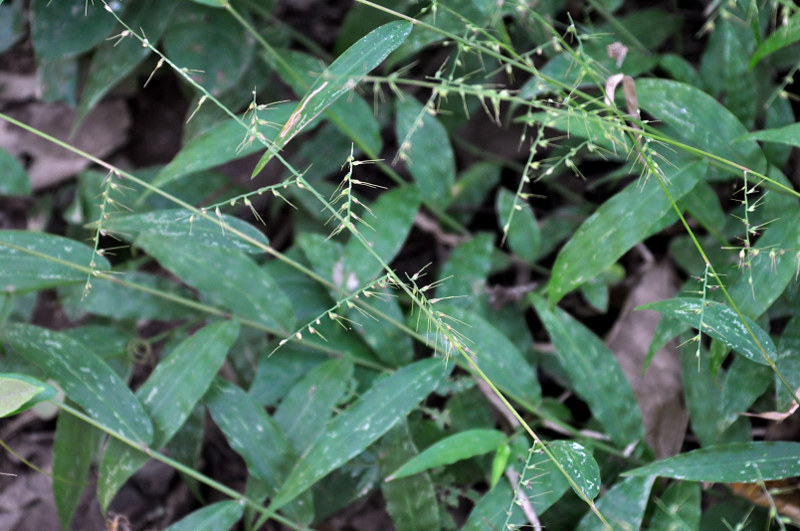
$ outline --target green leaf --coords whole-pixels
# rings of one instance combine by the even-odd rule
[[[251,137],[252,131],[247,129],[240,121],[231,118],[217,124],[188,141],[181,150],[159,173],[152,184],[156,186],[163,186],[184,176],[204,170],[241,158],[265,148],[265,144]],[[272,123],[282,123],[289,119],[294,103],[281,103],[269,108],[262,117]],[[270,125],[257,126],[258,131],[269,144],[278,134],[277,128]],[[249,128],[253,125],[244,122]]]
[[[775,442],[757,441],[725,444],[703,448],[658,461],[623,473],[623,475],[640,476],[648,476],[652,475],[689,481],[728,483],[750,483],[783,479],[800,475],[800,462],[797,458],[800,453],[800,443],[792,442]]]
[[[509,246],[513,252],[530,263],[535,262],[538,257],[539,245],[541,241],[541,236],[538,224],[532,211],[526,202],[517,198],[505,188],[500,188],[496,201],[496,208],[502,229],[507,238]]]
[[[573,489],[582,498],[592,500],[598,495],[601,484],[599,467],[590,453],[578,442],[562,440],[557,440],[551,444],[549,448],[555,460],[559,463],[566,473],[575,483]]]
[[[280,331],[287,335],[294,327],[293,311],[287,297],[266,271],[246,256],[236,251],[206,246],[193,241],[153,234],[141,234],[136,243],[186,283],[208,295],[212,300],[235,312],[238,316],[253,320]]]
[[[637,309],[648,309],[657,311],[667,316],[675,317],[698,329],[703,333],[721,341],[737,352],[753,362],[764,365],[768,365],[767,357],[774,360],[776,356],[775,346],[768,334],[749,318],[745,317],[744,324],[734,310],[724,304],[711,301],[704,301],[698,298],[677,297],[671,299],[641,306]],[[745,322],[753,333],[755,337],[751,336],[746,327]]]
[[[229,4],[229,0],[192,0],[193,2],[207,6],[212,7],[221,8],[225,7]]]
[[[143,234],[150,234],[179,239],[189,240],[196,244],[220,249],[253,253],[263,252],[263,248],[242,239],[229,231],[234,230],[242,233],[252,240],[265,247],[269,245],[267,237],[252,225],[238,218],[227,215],[213,216],[224,225],[221,225],[185,209],[166,209],[146,213],[112,217],[102,225],[106,230],[116,234],[120,237],[131,241]]]
[[[630,385],[613,354],[595,334],[558,307],[550,310],[543,298],[533,294],[530,298],[558,353],[560,364],[566,372],[577,394],[586,401],[593,414],[616,444],[625,446],[642,438],[644,431],[641,413],[638,407],[631,407],[638,404]]]
[[[67,396],[81,406],[88,415],[111,430],[133,440],[146,444],[152,440],[153,427],[141,404],[118,375],[88,347],[64,334],[25,324],[7,324],[2,333],[3,342],[29,361],[41,367],[65,392]]]
[[[31,183],[25,170],[16,158],[4,149],[0,148],[0,173],[3,177],[0,180],[0,195],[29,196],[31,193]]]
[[[0,261],[3,265],[0,269],[0,290],[10,292],[36,291],[79,282],[87,282],[87,273],[66,264],[74,264],[79,267],[87,267],[94,260],[96,270],[108,270],[111,266],[105,258],[95,255],[90,247],[63,237],[47,234],[23,231],[5,230],[0,232]]]
[[[461,529],[465,531],[484,531],[488,529],[502,529],[507,525],[519,526],[520,528],[529,522],[516,502],[514,491],[506,480],[502,479],[494,488],[485,493],[472,510],[467,521]],[[526,491],[531,501],[537,500],[536,495],[531,495]],[[531,482],[533,486],[541,482]]]
[[[541,400],[541,390],[536,373],[516,347],[494,326],[484,319],[473,313],[451,304],[439,303],[436,307],[439,312],[453,319],[453,327],[468,340],[464,342],[469,348],[475,362],[491,381],[505,392],[510,398],[523,404],[528,409],[533,409]]]
[[[662,219],[673,211],[673,207],[656,178],[651,177],[646,180],[632,183],[601,205],[580,227],[560,251],[552,268],[553,273],[548,285],[549,304],[553,306],[565,295],[610,266],[635,245],[649,236],[660,227]],[[672,163],[663,165],[665,173],[665,184],[673,199],[677,201],[691,190],[706,172],[708,163],[674,155],[670,156]]]
[[[416,474],[430,469],[455,463],[459,461],[494,451],[507,440],[505,433],[492,429],[473,429],[454,434],[443,439],[432,445],[398,468],[387,477],[386,482]]]
[[[76,123],[80,122],[85,116],[118,82],[135,69],[138,64],[150,53],[150,49],[141,45],[140,41],[129,36],[124,38],[107,41],[99,45],[94,52],[81,96],[81,101],[77,110]],[[128,4],[129,8],[122,14],[122,19],[139,34],[144,34],[151,43],[156,43],[170,23],[177,3],[154,0],[145,0]]]
[[[215,503],[193,512],[168,527],[166,531],[214,531],[233,528],[236,523],[241,519],[244,509],[244,505],[239,501],[232,500]]]
[[[57,421],[53,446],[53,476],[60,479],[53,482],[53,494],[58,514],[60,524],[63,529],[71,529],[70,524],[87,483],[87,478],[91,465],[103,436],[102,432],[74,416],[67,413],[61,413]]]
[[[155,295],[151,292],[143,291],[120,285],[108,280],[98,278],[93,280],[91,290],[84,299],[82,286],[75,286],[62,290],[64,295],[61,300],[65,308],[78,312],[86,312],[119,320],[129,319],[135,321],[140,319],[164,321],[197,317],[197,311],[184,305]],[[173,282],[163,277],[139,271],[132,271],[115,277],[156,292],[191,299],[193,298],[188,289],[181,289]]]
[[[686,404],[690,415],[692,430],[699,440],[702,447],[725,442],[739,442],[751,439],[749,422],[743,417],[738,416],[740,411],[733,412],[725,411],[722,399],[723,387],[721,382],[723,374],[712,374],[710,366],[710,357],[703,351],[697,357],[695,349],[686,345],[680,349],[682,376]],[[709,393],[718,394],[719,399],[709,400]]]
[[[800,147],[800,123],[794,123],[789,125],[782,127],[752,132],[741,136],[737,139],[744,140],[755,140],[790,145],[796,147]],[[797,35],[800,37],[800,33]]]
[[[94,4],[88,3],[84,0],[61,0],[55,3],[48,0],[34,0],[31,4],[31,33],[34,49],[39,60],[54,60],[79,54],[92,48],[107,37],[117,21],[98,3]]]
[[[370,249],[382,258],[384,262],[389,263],[400,250],[410,231],[420,203],[420,196],[416,188],[409,186],[394,189],[381,195],[370,207],[374,215],[366,218],[371,228],[362,226],[358,229],[370,244]],[[343,278],[348,279],[350,271],[353,275],[361,287],[383,269],[368,249],[354,237],[351,237],[344,250],[344,271]]]
[[[301,454],[312,444],[321,433],[320,427],[325,426],[332,415],[335,407],[344,394],[353,372],[353,364],[345,359],[332,359],[317,366],[310,371],[298,382],[294,385],[275,412],[274,419],[284,432],[296,451]]]
[[[414,476],[381,484],[381,490],[386,502],[386,509],[398,531],[434,531],[441,528],[437,499],[433,484],[428,474],[419,474]],[[404,418],[383,436],[379,453],[382,475],[385,475],[406,460],[418,455],[417,449],[409,431],[407,422]]]
[[[0,373],[0,418],[14,415],[28,409],[37,403],[48,400],[56,395],[56,390],[48,384],[26,375],[10,373]]]
[[[253,177],[258,174],[272,157],[276,153],[298,133],[316,119],[318,115],[345,93],[349,91],[368,73],[376,67],[398,46],[406,39],[413,26],[408,22],[396,21],[384,25],[372,31],[347,50],[330,65],[308,92],[287,121],[279,134],[274,147],[269,149],[257,164],[252,174]]]
[[[800,14],[794,14],[785,25],[781,25],[778,29],[760,44],[753,54],[749,64],[751,70],[760,60],[769,55],[800,40]]]
[[[650,521],[649,530],[654,531],[673,531],[680,529],[693,530],[700,530],[701,502],[701,485],[696,482],[672,482],[658,501],[657,499],[655,504],[657,508]]]
[[[215,95],[235,86],[250,65],[255,43],[254,39],[248,36],[244,27],[231,15],[206,6],[194,4],[182,4],[180,17],[171,24],[163,36],[163,43],[167,56],[176,64],[186,71],[193,80]]]
[[[399,157],[406,162],[409,171],[423,196],[439,207],[444,209],[453,199],[453,187],[455,180],[455,158],[447,132],[438,120],[413,97],[407,95],[403,97],[398,97],[395,103],[396,115],[396,134],[399,145]]]
[[[324,111],[327,118],[348,138],[355,142],[356,146],[372,156],[377,156],[382,148],[382,140],[380,132],[380,124],[375,116],[371,107],[360,95],[354,94],[347,98],[336,100]],[[304,95],[308,90],[323,73],[325,66],[319,59],[295,50],[274,50],[279,57],[267,56],[266,59],[286,83],[290,85],[295,93],[300,96]]]
[[[451,300],[449,304],[468,306],[472,306],[474,302],[486,293],[486,280],[490,274],[492,252],[494,248],[494,234],[479,232],[470,239],[460,244],[452,250],[439,275],[439,280],[445,280],[436,289],[436,298],[451,297],[458,297]]]
[[[596,505],[599,512],[606,518],[612,529],[627,530],[635,530],[642,529],[642,520],[655,476],[645,476],[643,477],[630,477],[618,483],[600,498]],[[578,531],[601,530],[608,529],[597,517],[594,513],[590,512],[584,516],[577,528]]]
[[[274,498],[297,459],[297,455],[291,443],[275,420],[257,403],[240,388],[224,380],[218,378],[212,385],[204,400],[214,421],[224,434],[232,449],[244,459],[249,473],[265,484],[267,493]],[[287,508],[290,513],[300,514],[313,509],[312,499],[309,493]]]
[[[695,147],[746,167],[752,171],[763,173],[766,169],[766,160],[757,143],[752,140],[738,140],[748,132],[738,119],[711,96],[692,86],[664,79],[641,79],[636,81],[636,87],[639,105],[658,120],[667,125],[667,135],[683,139]],[[672,153],[667,158],[672,159]]]
[[[452,368],[452,364],[443,368],[443,361],[436,359],[428,359],[413,363],[378,381],[352,406],[332,420],[322,435],[297,464],[273,501],[271,507],[277,509],[296,497],[333,470],[339,467],[360,453],[385,433],[397,422],[404,417],[422,400],[435,389]]]

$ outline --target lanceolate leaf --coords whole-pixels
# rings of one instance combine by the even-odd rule
[[[790,45],[800,40],[800,14],[795,14],[786,25],[781,25],[776,31],[760,44],[753,54],[749,64],[751,70],[761,59],[774,52]]]
[[[739,140],[747,131],[740,121],[715,99],[704,92],[692,86],[673,81],[661,79],[644,79],[636,81],[636,87],[639,104],[642,108],[667,125],[670,134],[683,139],[693,146],[733,162],[743,165],[753,171],[763,173],[766,169],[766,160],[757,143],[753,140]]]
[[[211,387],[204,400],[214,421],[224,434],[232,449],[241,455],[247,465],[249,473],[265,484],[268,495],[274,496],[286,478],[292,466],[297,461],[297,454],[291,443],[275,420],[254,400],[238,387],[222,379],[217,379]],[[307,514],[313,510],[312,498],[308,492],[285,510],[305,521]]]
[[[559,308],[549,309],[546,302],[538,296],[532,294],[530,298],[558,353],[561,365],[568,375],[575,390],[587,403],[597,419],[602,424],[613,441],[622,447],[640,439],[644,432],[641,414],[631,387],[613,354],[598,337],[583,325]]]
[[[516,197],[505,188],[500,188],[497,196],[496,205],[501,227],[507,239],[508,245],[514,253],[531,263],[535,262],[538,257],[541,236],[539,227],[533,213],[525,200]]]
[[[235,321],[220,321],[206,326],[182,342],[163,360],[158,364],[152,374],[136,394],[153,423],[154,433],[151,445],[155,449],[159,449],[168,442],[188,418],[198,401],[202,398],[225,359],[229,349],[238,336],[240,325]],[[98,498],[105,509],[122,484],[140,467],[148,460],[147,455],[116,440],[111,440],[103,456],[98,484]]]
[[[78,268],[88,268],[93,259],[97,270],[108,270],[111,266],[105,258],[93,254],[92,249],[84,244],[55,235],[11,230],[0,231],[0,291],[15,292],[40,290],[78,282],[85,282],[88,274]],[[71,267],[67,264],[72,264],[78,267]]]
[[[87,346],[61,333],[25,324],[7,324],[3,330],[2,335],[3,342],[29,361],[41,367],[65,392],[67,396],[83,408],[87,414],[108,428],[128,438],[149,445],[153,435],[152,425],[141,404],[118,375]]]
[[[333,359],[319,365],[310,371],[293,387],[275,412],[274,419],[283,430],[297,452],[302,453],[312,444],[321,433],[320,426],[324,426],[333,413],[334,408],[346,390],[353,371],[353,363],[344,359]]]
[[[34,0],[31,5],[31,35],[34,49],[38,60],[55,60],[76,55],[89,49],[106,38],[116,23],[115,19],[106,12],[101,4],[87,5],[85,0],[65,0],[51,3],[47,0]]]
[[[391,517],[397,531],[434,531],[440,528],[440,519],[435,490],[428,474],[422,473],[414,476],[381,484],[381,490],[387,503],[387,511]],[[397,467],[402,462],[417,455],[417,449],[411,437],[406,420],[403,419],[383,436],[381,443],[381,448],[379,456],[381,460],[381,471],[383,475]]]
[[[678,318],[712,337],[721,341],[735,351],[756,363],[768,365],[767,356],[773,360],[777,357],[774,343],[767,333],[749,318],[745,317],[745,321],[755,337],[752,336],[734,310],[724,304],[695,298],[678,297],[668,300],[644,305],[640,309],[651,309],[666,315]]]
[[[800,123],[795,123],[782,127],[752,132],[742,136],[741,139],[746,139],[777,143],[789,145],[796,147],[800,147]],[[800,24],[798,24],[798,37],[800,40]],[[800,18],[797,20],[800,22]]]
[[[436,117],[429,114],[428,110],[415,100],[411,95],[396,99],[396,132],[400,155],[406,162],[408,169],[422,194],[434,204],[440,207],[446,207],[453,198],[452,189],[455,179],[455,157],[446,131]]]
[[[248,131],[238,120],[230,119],[216,125],[187,142],[169,164],[163,168],[152,183],[156,186],[162,186],[183,176],[211,168],[229,161],[237,159],[265,148],[264,143],[255,138],[251,138],[252,131]],[[276,105],[263,112],[262,118],[272,123],[284,123],[290,116],[294,104],[286,103]],[[278,133],[275,127],[264,126],[257,128],[267,142],[272,141]],[[251,125],[245,120],[245,125]]]
[[[376,156],[381,151],[382,143],[380,132],[380,125],[371,108],[360,95],[354,94],[347,98],[335,100],[324,112],[327,118],[359,148],[372,156]],[[280,56],[277,60],[271,56],[266,59],[276,70],[284,81],[291,86],[295,93],[301,96],[307,92],[321,74],[324,66],[318,59],[295,50],[275,50],[276,54]]]
[[[6,373],[0,373],[0,418],[13,415],[30,408],[37,403],[51,398],[56,395],[56,390],[48,384],[22,374]]]
[[[388,264],[402,246],[409,233],[420,203],[420,195],[416,188],[409,186],[395,189],[381,195],[370,207],[375,217],[365,214],[364,218],[371,227],[359,226],[359,231],[370,244],[370,248]],[[345,248],[344,255],[345,265],[344,270],[352,272],[361,286],[382,270],[381,266],[364,245],[352,236]]]
[[[189,285],[203,292],[241,317],[254,320],[288,334],[294,327],[293,311],[286,296],[263,268],[244,255],[236,251],[210,247],[180,238],[169,237],[153,234],[143,234],[136,241],[147,253],[153,256],[166,268],[174,273]]]
[[[599,511],[606,519],[613,529],[628,530],[642,529],[642,521],[655,477],[654,475],[640,477],[630,477],[619,483],[607,492],[596,504]],[[597,530],[604,531],[608,528],[592,513],[588,513],[581,521],[576,530],[581,531]]]
[[[601,483],[599,467],[590,453],[580,444],[574,441],[556,440],[549,448],[555,459],[574,482],[573,490],[577,489],[580,497],[592,500],[598,495]]]
[[[230,232],[231,228],[238,231],[264,246],[268,245],[268,238],[255,227],[237,218],[227,215],[216,216],[212,214],[221,225],[185,209],[163,209],[147,213],[113,217],[103,224],[103,228],[124,239],[131,240],[142,234],[153,234],[189,240],[210,247],[247,252],[262,252],[264,250]]]
[[[506,441],[506,435],[502,432],[490,429],[475,429],[457,433],[441,440],[429,447],[394,471],[387,477],[387,481],[405,477],[433,468],[448,465],[472,457],[493,451]]]
[[[451,304],[439,303],[436,309],[453,320],[446,320],[460,333],[466,338],[465,343],[478,366],[492,382],[505,392],[510,398],[523,404],[529,409],[534,408],[541,400],[541,390],[535,371],[511,341],[489,322],[473,313]]]
[[[276,139],[276,145],[263,156],[254,169],[252,176],[257,175],[271,158],[279,150],[319,115],[324,110],[345,93],[349,91],[368,73],[376,67],[396,48],[406,39],[413,26],[407,22],[396,21],[384,25],[374,30],[354,44],[332,63],[311,88],[289,118]]]
[[[74,416],[63,412],[58,416],[53,447],[53,475],[60,480],[53,482],[53,492],[60,523],[63,529],[71,529],[70,524],[87,482],[87,477],[96,452],[102,439],[103,433]]]
[[[442,360],[428,359],[411,364],[383,379],[379,379],[355,404],[333,419],[326,430],[297,464],[273,501],[272,507],[276,509],[281,507],[328,474],[357,455],[387,431],[400,419],[404,417],[439,384],[452,368],[452,363],[445,367]]]
[[[737,482],[744,483],[782,479],[800,475],[800,462],[797,457],[800,453],[800,443],[792,442],[759,442],[733,443],[703,448],[658,461],[624,473],[624,475],[649,476],[650,475],[692,481],[731,483]]]
[[[242,516],[244,509],[243,502],[230,500],[232,501],[227,501],[219,502],[207,506],[188,515],[179,521],[168,527],[166,531],[214,531],[226,529],[231,529]]]
[[[107,41],[98,46],[93,55],[81,97],[81,102],[78,108],[76,121],[79,122],[102,98],[110,90],[129,73],[150,53],[150,49],[144,46],[132,36]],[[141,2],[131,3],[122,16],[126,23],[139,34],[144,34],[151,43],[158,42],[163,32],[169,24],[177,4],[173,2],[162,2],[158,0],[148,0]]]
[[[652,234],[653,230],[659,227],[662,219],[673,211],[673,207],[656,178],[652,176],[643,182],[638,181],[631,184],[600,206],[581,226],[560,251],[552,268],[553,273],[548,285],[549,302],[552,307],[565,295],[606,269],[632,247]],[[664,182],[672,197],[676,201],[688,193],[705,173],[708,165],[704,162],[674,155],[669,155],[673,162],[661,164],[665,174]]]

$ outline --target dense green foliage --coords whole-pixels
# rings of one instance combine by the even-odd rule
[[[783,526],[792,515],[775,493],[763,508],[733,497],[731,483],[756,483],[768,493],[773,481],[800,475],[800,443],[764,440],[765,421],[742,414],[789,411],[800,387],[797,274],[800,269],[800,205],[792,147],[800,146],[791,100],[792,76],[799,67],[800,15],[792,2],[718,1],[697,20],[685,19],[674,10],[612,0],[538,2],[357,0],[345,15],[330,51],[272,15],[272,2],[229,0],[94,2],[33,0],[0,6],[12,35],[25,17],[47,97],[73,103],[79,121],[119,84],[175,75],[191,99],[180,151],[165,165],[127,170],[102,160],[77,176],[72,205],[57,233],[0,230],[0,416],[15,415],[45,400],[58,404],[52,485],[62,525],[68,529],[92,462],[99,468],[97,495],[103,509],[147,459],[158,459],[181,471],[197,493],[200,483],[232,499],[204,506],[169,529],[258,528],[270,519],[296,529],[312,526],[358,499],[380,491],[396,529],[471,529],[512,529],[541,524],[550,529],[708,529]],[[632,369],[608,329],[628,314],[614,297],[655,266],[651,255],[679,273],[684,285],[646,306],[661,316]],[[214,423],[247,466],[247,492],[238,492],[201,473],[199,455],[206,423]],[[636,405],[648,391],[631,380],[650,360],[671,359],[678,382],[670,432],[658,431],[652,407]],[[0,150],[0,195],[31,195],[26,172],[10,154]],[[57,331],[32,323],[37,297],[56,298],[74,326]],[[243,184],[220,173],[220,165],[249,156],[252,181]],[[156,367],[129,387],[144,353]],[[660,382],[671,375],[653,360],[650,377]],[[144,335],[142,323],[157,323],[158,335]],[[3,113],[7,123],[32,129]],[[70,140],[50,139],[68,150]]]

